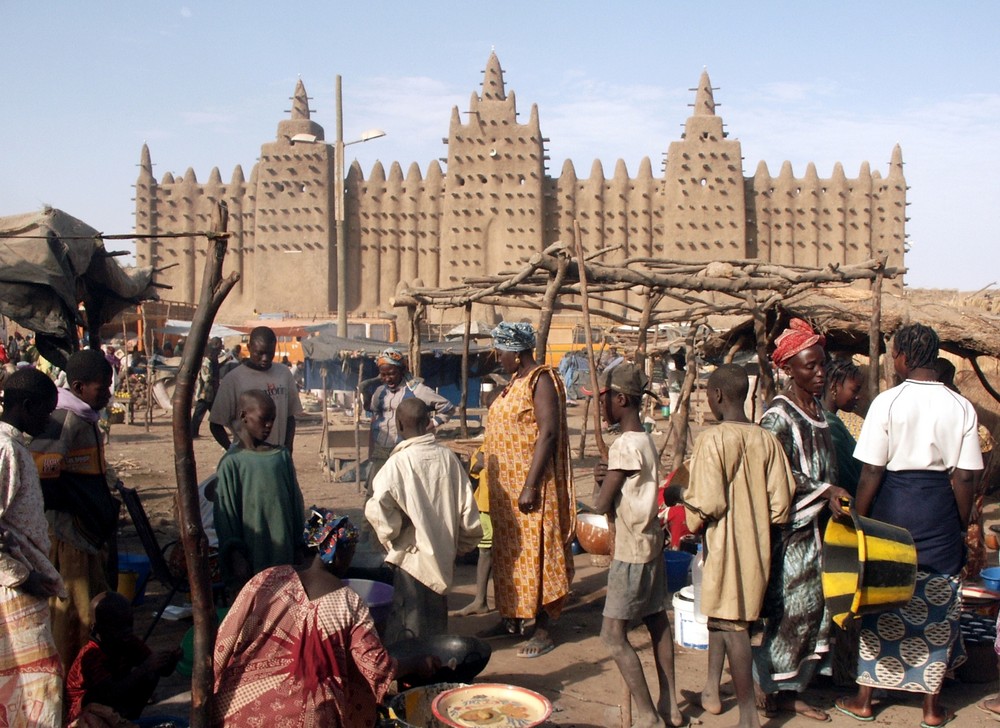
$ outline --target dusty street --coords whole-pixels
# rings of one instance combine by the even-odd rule
[[[623,692],[621,677],[598,638],[606,583],[606,569],[585,553],[577,556],[572,601],[554,627],[557,649],[536,659],[517,658],[514,639],[493,640],[493,656],[478,680],[522,685],[546,695],[554,705],[550,726],[617,728],[621,723],[619,707]],[[143,424],[113,426],[107,458],[128,486],[137,487],[162,545],[176,537],[173,507],[175,483],[169,418],[159,411],[147,433]],[[314,503],[345,511],[354,519],[360,519],[362,500],[352,483],[327,482],[320,459],[321,418],[315,415],[300,421],[295,450],[295,461],[306,504]],[[707,726],[734,726],[737,716],[734,699],[727,699],[723,716],[707,715],[684,698],[701,689],[705,676],[706,652],[676,648],[677,681],[685,715]],[[976,710],[976,702],[997,691],[997,684],[947,683],[942,702],[958,712],[957,726],[989,726],[995,721]],[[900,693],[887,697],[877,709],[877,725],[916,726],[920,724],[919,696]],[[189,680],[176,675],[162,681],[157,693],[158,704],[148,709],[148,714],[186,716],[189,702]],[[161,621],[151,639],[153,646],[176,646],[191,625],[191,620]],[[457,570],[457,584],[449,600],[452,610],[466,605],[474,589],[475,566],[461,564]],[[200,478],[210,474],[222,453],[215,441],[205,435],[194,444]],[[587,459],[575,461],[578,500],[589,503],[592,487],[593,444],[591,439]],[[812,692],[813,702],[830,710],[833,725],[853,725],[857,722],[832,710],[833,699],[845,690],[826,686]],[[165,592],[160,584],[151,581],[144,605],[137,609],[137,632],[144,633],[153,611]],[[453,632],[467,636],[493,624],[497,614],[450,619]],[[649,641],[643,627],[629,633],[646,667],[647,680],[656,687]],[[762,722],[766,726],[816,724],[811,720],[784,714]],[[142,551],[125,517],[120,550]],[[582,407],[570,409],[573,448],[576,453]],[[996,505],[991,503],[986,515],[996,518]],[[179,605],[185,600],[181,594],[172,602]],[[664,433],[657,432],[658,445]]]

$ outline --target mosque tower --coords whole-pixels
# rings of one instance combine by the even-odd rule
[[[682,139],[669,144],[664,180],[664,257],[673,260],[706,261],[720,259],[737,259],[746,257],[746,218],[741,146],[738,141],[726,139],[722,118],[716,115],[716,105],[709,76],[706,69],[701,75],[697,89],[693,112],[686,122]]]
[[[260,312],[296,310],[302,313],[327,313],[336,309],[336,230],[334,220],[334,151],[325,143],[323,127],[311,120],[308,99],[303,83],[299,79],[295,88],[290,118],[279,122],[275,140],[262,145],[260,157],[255,169],[256,224],[252,260],[243,264],[252,275],[254,308]],[[292,142],[295,135],[310,135],[320,143]],[[296,300],[307,301],[310,311],[302,311]]]
[[[540,129],[537,106],[533,104],[526,124],[518,123],[514,92],[505,92],[502,68],[495,53],[491,53],[485,69],[481,93],[471,95],[467,122],[462,123],[459,108],[453,108],[447,142],[448,152],[440,231],[440,287],[458,286],[465,277],[496,273],[516,267],[518,263],[543,247],[543,188],[545,151]]]

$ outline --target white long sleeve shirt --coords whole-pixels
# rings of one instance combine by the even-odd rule
[[[386,562],[398,566],[436,593],[444,594],[453,582],[455,555],[475,549],[482,537],[482,528],[469,479],[457,456],[447,448],[437,443],[432,433],[399,442],[373,481],[373,498],[366,503],[365,514],[380,541],[388,550]]]

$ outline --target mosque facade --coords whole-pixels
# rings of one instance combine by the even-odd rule
[[[519,122],[514,91],[507,91],[498,57],[490,54],[480,92],[472,94],[465,123],[457,107],[451,111],[445,169],[435,160],[423,173],[417,164],[375,164],[366,178],[356,161],[345,174],[348,304],[352,318],[377,317],[392,309],[391,299],[400,284],[463,290],[465,279],[517,269],[520,262],[554,242],[572,240],[574,220],[579,223],[586,252],[609,249],[600,261],[613,266],[629,258],[652,258],[682,262],[757,259],[781,265],[810,266],[859,263],[885,251],[890,266],[904,266],[906,189],[900,147],[893,148],[886,177],[863,162],[857,176],[849,179],[838,162],[829,178],[820,178],[811,162],[803,177],[794,177],[790,161],[783,162],[776,177],[762,161],[752,176],[744,176],[741,143],[724,132],[707,71],[701,74],[692,110],[680,139],[669,143],[663,174],[655,176],[648,156],[632,178],[620,159],[609,178],[598,160],[582,178],[568,159],[557,177],[547,173],[547,138],[543,136],[537,105],[533,105],[524,124]],[[225,183],[216,167],[202,183],[190,168],[178,179],[169,172],[155,180],[149,148],[143,145],[136,189],[136,234],[153,236],[137,240],[137,262],[163,269],[157,279],[173,287],[164,298],[196,303],[207,248],[203,237],[162,237],[158,235],[209,230],[216,201],[228,203],[231,235],[225,272],[236,271],[242,278],[221,308],[220,321],[238,321],[263,312],[328,318],[336,310],[337,294],[334,154],[329,145],[292,142],[296,134],[308,134],[324,140],[324,129],[311,119],[305,85],[298,81],[289,118],[279,121],[275,139],[264,144],[248,179],[239,165]],[[640,292],[619,292],[619,300],[637,304]],[[901,289],[901,277],[886,284]]]

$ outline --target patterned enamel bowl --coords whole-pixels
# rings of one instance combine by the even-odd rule
[[[545,722],[552,713],[552,704],[543,696],[533,691],[516,686],[490,683],[480,683],[452,689],[437,695],[432,704],[432,712],[439,721],[453,728],[532,728]]]
[[[610,555],[611,547],[610,532],[606,516],[589,513],[581,513],[577,515],[576,536],[581,546],[587,553],[595,555]]]

